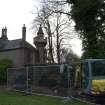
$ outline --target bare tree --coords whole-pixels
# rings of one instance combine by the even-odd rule
[[[65,63],[72,64],[76,63],[80,61],[80,57],[79,56],[78,57],[76,53],[75,55],[75,52],[71,49],[64,48],[62,49],[61,50],[62,54],[61,55],[62,59],[62,63]]]
[[[54,2],[55,4],[50,3],[52,2],[48,2],[45,0],[43,0],[42,4],[43,3],[41,10],[40,8],[40,11],[38,11],[37,16],[34,20],[34,24],[42,24],[45,29],[48,36],[48,59],[50,63],[54,63],[54,56],[53,51],[54,53],[54,48],[56,48],[57,62],[60,63],[61,61],[60,56],[61,50],[60,50],[62,46],[61,45],[65,43],[65,40],[66,42],[69,38],[69,40],[74,37],[72,33],[71,32],[71,19],[70,21],[66,15],[61,13],[62,12],[57,12],[59,11],[63,11],[63,9],[61,5],[60,6],[59,8],[59,2]],[[55,43],[55,47],[54,45]]]

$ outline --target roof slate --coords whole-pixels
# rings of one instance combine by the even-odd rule
[[[1,39],[0,42],[1,46],[0,47],[0,51],[1,51],[4,50],[2,51],[6,50],[10,50],[22,48],[26,48],[35,50],[35,49],[32,45],[27,42],[22,40],[23,39],[17,39],[15,40],[6,40],[1,42]]]

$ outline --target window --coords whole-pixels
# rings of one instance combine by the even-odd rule
[[[95,76],[105,76],[105,61],[95,61],[91,63],[92,67],[92,75]]]

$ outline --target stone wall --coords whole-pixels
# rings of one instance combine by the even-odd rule
[[[0,52],[0,60],[4,59],[8,59],[12,60],[13,64],[13,67],[22,67],[24,64],[23,58],[23,54],[21,49],[15,49],[17,50],[12,50],[4,51]]]

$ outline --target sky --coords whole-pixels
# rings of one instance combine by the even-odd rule
[[[32,24],[33,19],[35,18],[35,14],[32,14],[34,9],[34,13],[35,12],[35,8],[39,6],[39,0],[0,0],[0,36],[1,34],[1,29],[6,26],[7,27],[7,31],[8,39],[13,40],[13,39],[17,39],[22,37],[22,28],[23,24],[25,24],[27,28],[27,34],[26,38],[28,42],[32,44],[33,42],[33,37],[37,36],[36,35],[36,33],[34,33],[34,30],[31,30]],[[82,52],[81,49],[81,41],[76,39],[72,39],[74,40],[71,40],[72,46],[73,51],[80,56]]]
[[[21,32],[23,24],[26,24],[27,30],[27,37],[28,41],[31,41],[31,34],[33,38],[33,35],[31,30],[30,30],[34,16],[32,13],[32,12],[34,5],[34,0],[0,0],[0,33],[3,26],[4,27],[6,26],[8,30],[7,33],[8,31],[8,38],[11,39],[16,39],[21,38],[22,35],[20,34],[23,32]]]

